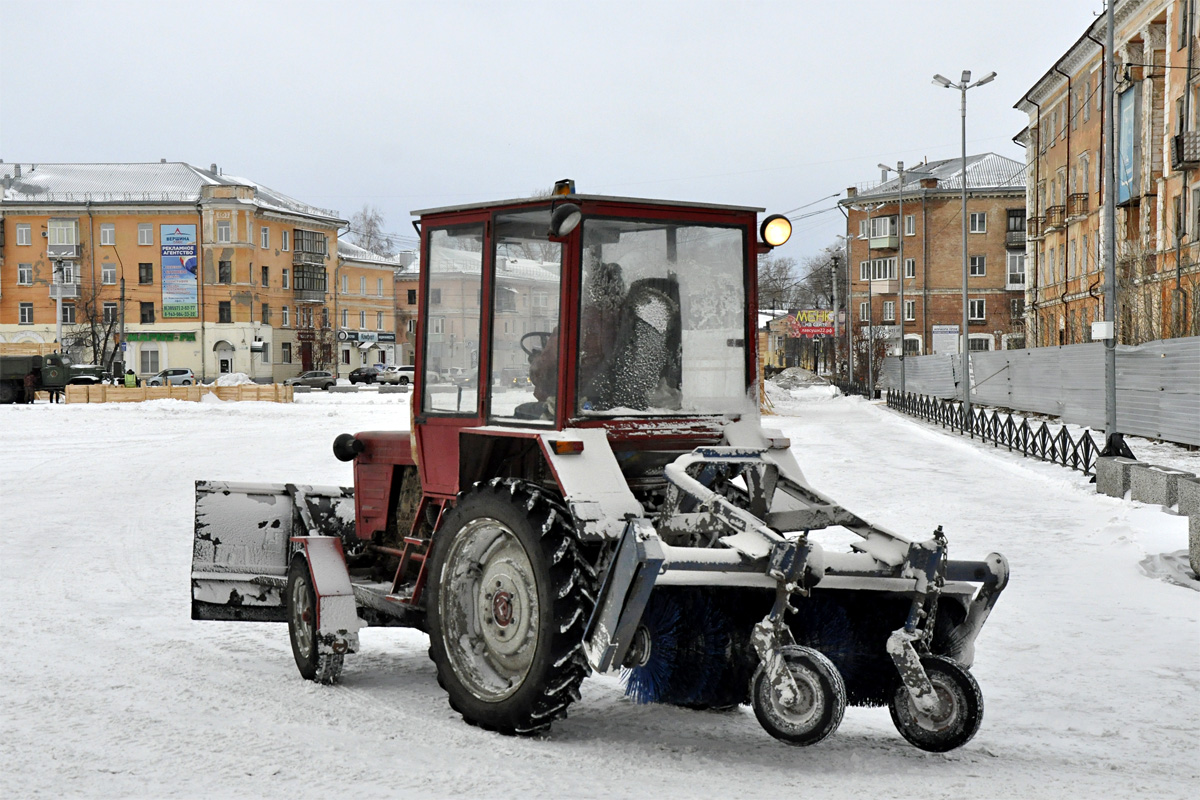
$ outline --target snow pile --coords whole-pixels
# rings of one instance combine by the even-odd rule
[[[226,387],[229,386],[236,386],[257,383],[251,377],[244,373],[229,373],[221,375],[215,382],[205,385]]]
[[[766,382],[778,387],[789,390],[805,386],[820,385],[825,386],[829,385],[827,380],[818,376],[810,371],[797,366],[785,369]]]

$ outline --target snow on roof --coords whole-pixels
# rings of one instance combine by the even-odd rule
[[[345,222],[336,211],[308,205],[253,181],[204,169],[182,162],[155,162],[151,163],[0,163],[0,181],[3,187],[2,202],[13,203],[144,203],[195,203],[200,201],[202,186],[249,186],[255,189],[254,204],[262,208],[324,219],[335,222]]]
[[[380,255],[350,242],[340,237],[337,243],[337,254],[341,259],[378,264],[393,267],[402,267],[402,262],[397,258]]]
[[[1026,184],[1025,164],[994,153],[967,156],[967,188],[976,190],[997,189],[1023,190]],[[914,165],[905,170],[904,192],[918,192],[921,188],[921,181],[932,178],[937,180],[937,190],[960,190],[962,185],[962,158],[954,158]],[[893,200],[898,190],[898,177],[882,182],[860,184],[855,195],[842,200],[840,204],[853,204],[866,197],[880,197]]]
[[[498,279],[521,279],[540,282],[559,282],[558,265],[529,259],[499,256],[497,260],[496,271]],[[481,270],[480,252],[435,246],[431,257],[437,265],[436,272],[440,274],[453,273],[480,274]]]

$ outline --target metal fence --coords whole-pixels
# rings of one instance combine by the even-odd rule
[[[1058,417],[1065,422],[1103,430],[1105,421],[1104,345],[1099,342],[1082,344],[1015,350],[973,352],[971,356],[971,396],[974,403]],[[1147,343],[1141,346],[1117,346],[1117,428],[1122,433],[1200,447],[1200,336]],[[905,389],[910,393],[938,398],[961,397],[962,373],[959,355],[935,355],[905,358]],[[899,359],[887,358],[880,376],[880,387],[899,390]]]

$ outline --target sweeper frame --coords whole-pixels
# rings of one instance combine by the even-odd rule
[[[334,456],[354,463],[354,488],[198,481],[192,583],[193,619],[287,621],[295,660],[305,679],[336,681],[363,625],[407,625],[427,630],[440,684],[466,721],[508,734],[542,731],[564,715],[588,672],[623,669],[630,696],[702,709],[750,703],[763,727],[783,742],[812,745],[836,731],[846,705],[888,705],[900,734],[920,748],[939,751],[961,746],[978,731],[984,705],[971,672],[976,638],[1007,581],[1007,562],[995,552],[978,561],[951,561],[941,527],[919,542],[867,522],[808,485],[783,436],[758,422],[755,257],[786,239],[787,221],[775,215],[757,226],[759,209],[567,194],[419,212],[422,239],[420,305],[411,431],[344,434],[334,442]]]

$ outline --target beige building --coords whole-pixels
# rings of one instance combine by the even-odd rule
[[[336,371],[339,377],[346,378],[354,368],[371,364],[401,364],[397,357],[394,272],[401,266],[399,260],[379,255],[344,240],[339,240],[337,246],[338,259],[335,274],[334,314],[338,354]]]
[[[1103,117],[1112,110],[1117,131],[1116,276],[1118,292],[1117,340],[1126,345],[1158,339],[1200,335],[1195,303],[1200,273],[1200,96],[1187,68],[1197,57],[1196,21],[1187,13],[1191,0],[1116,0],[1114,38],[1117,64],[1114,102],[1109,109],[1103,93],[1103,51],[1107,25],[1103,15],[1086,25],[1081,36],[1014,106],[1029,115],[1029,126],[1016,137],[1026,148],[1029,283],[1026,298],[1028,342],[1040,346],[1091,341],[1091,323],[1104,318],[1104,293],[1102,216],[1104,209]]]

